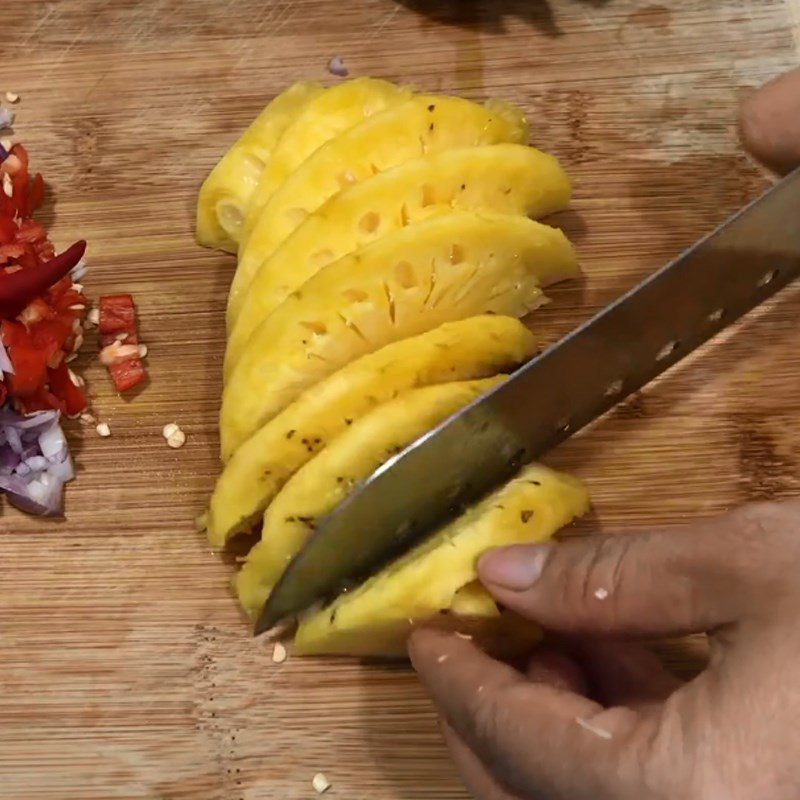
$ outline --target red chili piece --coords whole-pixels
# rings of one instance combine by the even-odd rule
[[[99,330],[101,347],[106,347],[117,341],[122,345],[138,345],[136,313],[135,307],[131,294],[100,297],[99,305]],[[118,393],[123,393],[133,388],[145,380],[147,376],[140,357],[135,355],[113,364],[107,368]]]
[[[0,317],[9,319],[17,316],[27,305],[70,272],[80,261],[86,251],[86,242],[81,239],[61,254],[39,265],[0,276]]]

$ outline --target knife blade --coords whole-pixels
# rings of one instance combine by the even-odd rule
[[[800,170],[796,171],[669,264],[652,275],[552,347],[522,366],[507,380],[421,438],[376,471],[325,519],[287,568],[271,594],[255,627],[256,634],[364,577],[423,538],[434,527],[513,475],[521,465],[539,456],[598,418],[627,396],[642,387],[800,275]]]

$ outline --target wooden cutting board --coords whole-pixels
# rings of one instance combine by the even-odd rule
[[[41,522],[5,508],[0,523],[0,795],[9,800],[137,798],[152,800],[298,800],[312,797],[311,776],[322,770],[332,782],[331,799],[438,800],[466,797],[439,741],[435,718],[408,668],[297,658],[275,667],[264,644],[252,639],[225,587],[233,568],[212,553],[193,527],[217,472],[217,430],[225,293],[234,267],[231,257],[202,250],[191,239],[196,188],[213,163],[269,99],[296,78],[337,80],[325,72],[328,59],[340,54],[353,75],[369,74],[472,97],[504,96],[529,110],[536,145],[560,155],[577,182],[574,211],[561,218],[580,249],[586,279],[553,292],[554,303],[534,320],[546,341],[561,335],[697,238],[767,186],[766,176],[738,149],[735,106],[751,87],[798,62],[799,0],[679,0],[663,5],[643,0],[481,0],[186,0],[24,0],[4,27],[2,88],[21,93],[16,130],[49,182],[51,199],[45,215],[60,248],[82,236],[90,240],[89,294],[130,290],[138,302],[152,383],[130,401],[115,397],[89,343],[82,361],[99,416],[111,425],[110,440],[72,423],[68,430],[79,468],[63,522]],[[791,495],[800,489],[800,287],[793,288],[548,459],[588,480],[595,508],[578,533],[676,524],[753,500]],[[180,452],[167,449],[160,429],[176,420],[190,437]]]

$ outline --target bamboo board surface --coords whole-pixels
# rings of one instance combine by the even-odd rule
[[[297,78],[336,80],[324,70],[329,57],[340,54],[354,75],[369,74],[472,97],[503,96],[528,109],[537,145],[560,156],[576,181],[575,209],[561,219],[580,249],[586,279],[553,292],[555,302],[535,318],[548,342],[572,328],[760,192],[768,181],[737,147],[735,104],[749,88],[797,63],[800,32],[799,0],[681,0],[663,5],[641,0],[507,0],[350,0],[190,0],[28,0],[17,5],[3,44],[2,88],[21,93],[16,129],[56,196],[45,214],[59,248],[82,236],[90,240],[89,294],[131,290],[138,303],[152,383],[130,402],[114,397],[89,341],[83,361],[97,412],[113,429],[109,440],[73,423],[68,430],[81,473],[68,492],[67,521],[42,523],[4,508],[0,520],[0,796],[5,800],[136,798],[155,800],[299,800],[312,797],[311,778],[320,769],[334,783],[328,797],[368,800],[445,800],[465,797],[438,737],[434,716],[408,668],[321,660],[272,665],[269,648],[251,638],[225,588],[232,567],[213,555],[193,528],[217,473],[217,432],[225,296],[233,259],[195,247],[191,236],[196,189],[209,168],[268,99]],[[753,500],[791,495],[800,489],[800,286],[782,295],[548,459],[588,480],[595,506],[577,533],[679,523]],[[178,421],[190,438],[179,452],[166,448],[160,430],[169,421]]]

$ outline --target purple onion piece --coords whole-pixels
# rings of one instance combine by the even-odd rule
[[[74,478],[74,471],[65,436],[59,425],[59,413],[54,411],[41,412],[23,417],[7,406],[0,409],[0,491],[4,491],[10,503],[26,513],[44,516],[55,516],[62,513],[63,485]]]
[[[2,380],[2,373],[14,374],[14,369],[12,363],[4,346],[0,340],[0,380]]]
[[[330,59],[327,66],[328,71],[332,74],[339,77],[346,77],[349,75],[349,71],[344,62],[341,56],[337,55]]]
[[[0,108],[0,129],[10,128],[14,122],[15,117],[15,113],[6,108]]]

